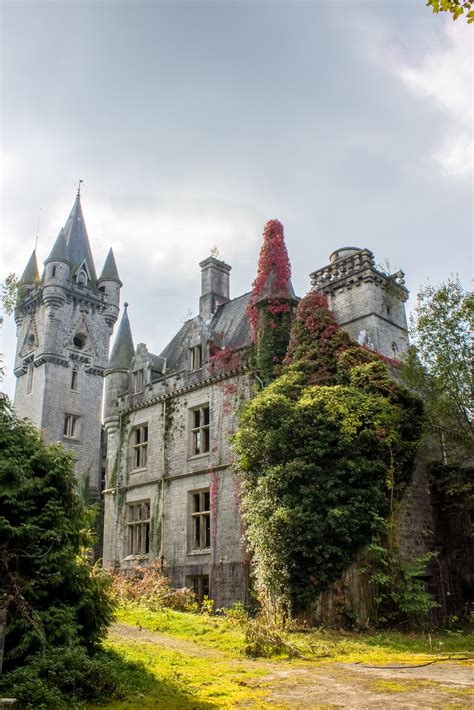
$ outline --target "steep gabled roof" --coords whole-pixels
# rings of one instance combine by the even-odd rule
[[[45,264],[51,261],[60,261],[65,262],[71,264],[71,260],[69,256],[64,229],[61,229],[49,256],[45,261]]]
[[[249,323],[246,311],[250,296],[249,292],[220,306],[208,325],[198,316],[187,321],[161,353],[161,357],[166,358],[166,371],[180,370],[186,368],[188,359],[188,349],[195,342],[196,331],[200,331],[203,342],[207,339],[213,340],[226,348],[236,349],[251,345],[251,336]]]
[[[113,281],[117,282],[121,286],[123,285],[119,277],[118,271],[115,260],[112,247],[108,253],[101,273],[99,277],[98,281]]]
[[[109,360],[108,369],[130,369],[131,361],[135,353],[132,335],[127,312],[128,304],[125,302],[123,315],[117,333]]]
[[[34,249],[33,251],[23,273],[18,283],[20,285],[34,284],[35,282],[39,280],[39,273],[37,263],[36,255],[36,251]]]
[[[81,205],[80,196],[78,193],[73,207],[64,228],[64,234],[68,253],[74,269],[77,270],[85,260],[91,278],[92,286],[96,286],[97,277],[85,223]]]

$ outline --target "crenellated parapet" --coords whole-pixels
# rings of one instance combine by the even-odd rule
[[[312,287],[319,291],[329,291],[344,287],[353,287],[358,281],[369,280],[382,288],[391,287],[397,289],[397,296],[406,302],[408,296],[408,291],[405,286],[404,271],[399,271],[390,275],[383,272],[376,268],[373,252],[367,249],[359,249],[355,247],[345,247],[332,253],[330,257],[330,264],[310,274]]]
[[[405,285],[404,273],[400,270],[393,274],[388,274],[378,268],[375,263],[374,255],[369,249],[353,247],[343,247],[330,254],[329,264],[310,274],[313,289],[323,294],[327,299],[329,308],[333,311],[337,321],[357,342],[390,358],[397,360],[402,358],[408,347],[407,324],[405,306],[409,293]]]

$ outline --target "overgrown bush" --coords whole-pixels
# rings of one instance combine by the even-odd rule
[[[375,355],[354,344],[337,325],[323,297],[316,293],[311,293],[299,303],[283,373],[245,406],[234,443],[243,477],[242,508],[252,555],[256,592],[267,608],[285,616],[295,617],[308,611],[318,595],[329,587],[354,560],[359,551],[376,536],[409,482],[420,431],[421,403],[391,378],[384,363]]]
[[[128,663],[112,652],[100,652],[90,657],[83,648],[51,648],[28,658],[27,665],[10,672],[0,678],[0,696],[16,698],[25,710],[37,710],[82,707],[85,701],[103,702],[112,698],[119,699],[125,697],[133,682],[134,691],[140,676],[146,679],[146,669],[136,664]]]
[[[298,648],[290,642],[285,627],[283,620],[276,614],[272,614],[264,609],[254,618],[247,620],[245,628],[245,654],[252,657],[270,657],[283,654],[293,657],[301,657],[302,655]]]
[[[135,565],[129,569],[113,575],[113,586],[116,597],[120,602],[131,602],[143,605],[154,611],[165,608],[169,608],[179,611],[196,612],[199,608],[195,595],[190,588],[172,589],[170,580],[162,573],[158,562],[147,566]]]

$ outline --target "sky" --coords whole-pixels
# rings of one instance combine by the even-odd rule
[[[135,343],[145,342],[153,353],[160,352],[186,319],[197,313],[200,288],[200,262],[217,246],[220,257],[232,265],[231,296],[237,296],[252,288],[265,221],[276,218],[283,222],[296,293],[303,296],[309,288],[309,273],[327,264],[329,253],[344,245],[371,248],[377,263],[404,270],[412,297],[429,280],[436,285],[457,272],[467,287],[472,276],[473,178],[473,26],[430,11],[424,0],[202,1],[10,1],[0,0],[1,54],[0,138],[1,162],[0,221],[1,232],[0,281],[10,272],[21,274],[38,238],[38,261],[43,263],[72,207],[78,182],[82,178],[82,206],[98,272],[110,246],[114,248]],[[2,388],[13,397],[14,320],[6,317],[0,346],[6,371]]]

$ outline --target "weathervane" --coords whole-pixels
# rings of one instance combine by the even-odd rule
[[[81,192],[81,184],[83,183],[83,179],[80,179],[77,184],[78,184],[77,191],[77,197],[80,198]]]

